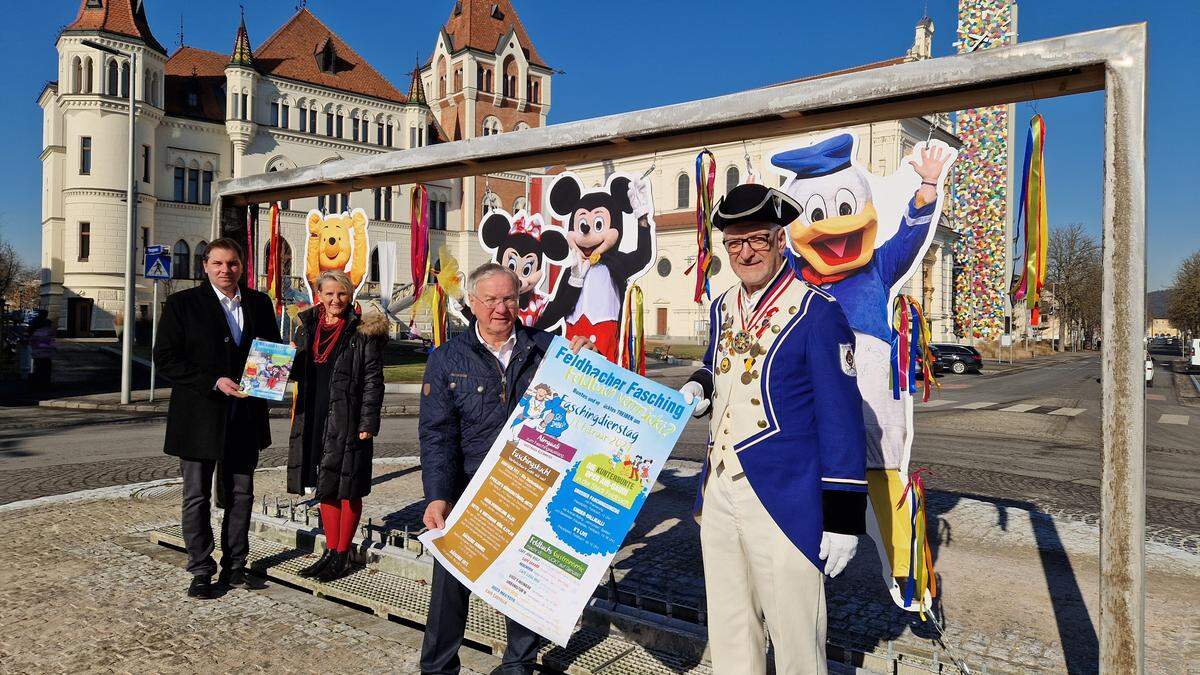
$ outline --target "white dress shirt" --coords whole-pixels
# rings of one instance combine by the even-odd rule
[[[500,364],[502,369],[506,370],[511,359],[516,343],[516,333],[515,326],[507,339],[497,348],[493,348],[491,344],[483,338],[479,330],[478,323],[476,323],[475,329],[477,337],[480,343],[484,345],[486,349],[496,357]]]
[[[212,286],[222,308],[226,321],[235,344],[241,344],[243,324],[243,313],[241,301],[240,287],[235,295],[232,299],[214,286]]]

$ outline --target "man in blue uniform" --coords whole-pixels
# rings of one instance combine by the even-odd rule
[[[710,651],[715,674],[765,673],[764,618],[772,638],[776,673],[824,673],[826,613],[822,572],[836,577],[853,556],[863,530],[866,501],[865,436],[853,357],[854,335],[834,298],[798,279],[784,262],[785,228],[800,215],[800,207],[781,191],[750,183],[735,188],[715,207],[714,226],[722,231],[731,266],[741,282],[714,299],[710,308],[710,339],[704,365],[680,391],[699,400],[696,415],[711,411],[709,450],[698,499],[706,583]]]

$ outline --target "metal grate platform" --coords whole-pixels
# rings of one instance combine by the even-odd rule
[[[250,568],[271,578],[309,591],[319,596],[333,598],[368,609],[381,617],[395,618],[423,625],[427,615],[430,589],[426,583],[368,567],[359,569],[347,577],[326,584],[301,577],[296,572],[314,560],[307,552],[251,536],[248,563]],[[565,648],[550,644],[542,648],[538,656],[543,665],[571,675],[613,674],[648,675],[684,673],[712,673],[707,665],[685,663],[675,656],[650,650],[590,628],[583,628],[575,633]],[[477,598],[472,598],[466,629],[466,638],[490,647],[493,654],[500,655],[505,647],[506,632],[504,616]],[[172,525],[150,531],[149,538],[155,543],[182,550],[184,546],[181,525]],[[214,556],[220,557],[219,541]]]

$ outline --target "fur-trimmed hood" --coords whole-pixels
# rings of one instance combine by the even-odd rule
[[[389,334],[390,322],[386,316],[381,312],[369,309],[363,311],[356,330],[365,337],[372,338],[387,337]]]

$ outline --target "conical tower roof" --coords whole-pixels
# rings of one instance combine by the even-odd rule
[[[150,29],[142,0],[80,0],[78,13],[74,21],[65,28],[64,32],[81,32],[85,33],[104,32],[140,41],[147,47],[166,55],[166,50],[155,38]]]
[[[233,66],[254,67],[254,60],[249,38],[244,19],[244,12],[235,38],[235,43],[231,55],[229,65]]]
[[[420,64],[417,63],[411,73],[411,78],[409,91],[407,97],[409,103],[419,104],[426,106],[428,105],[422,82]]]

